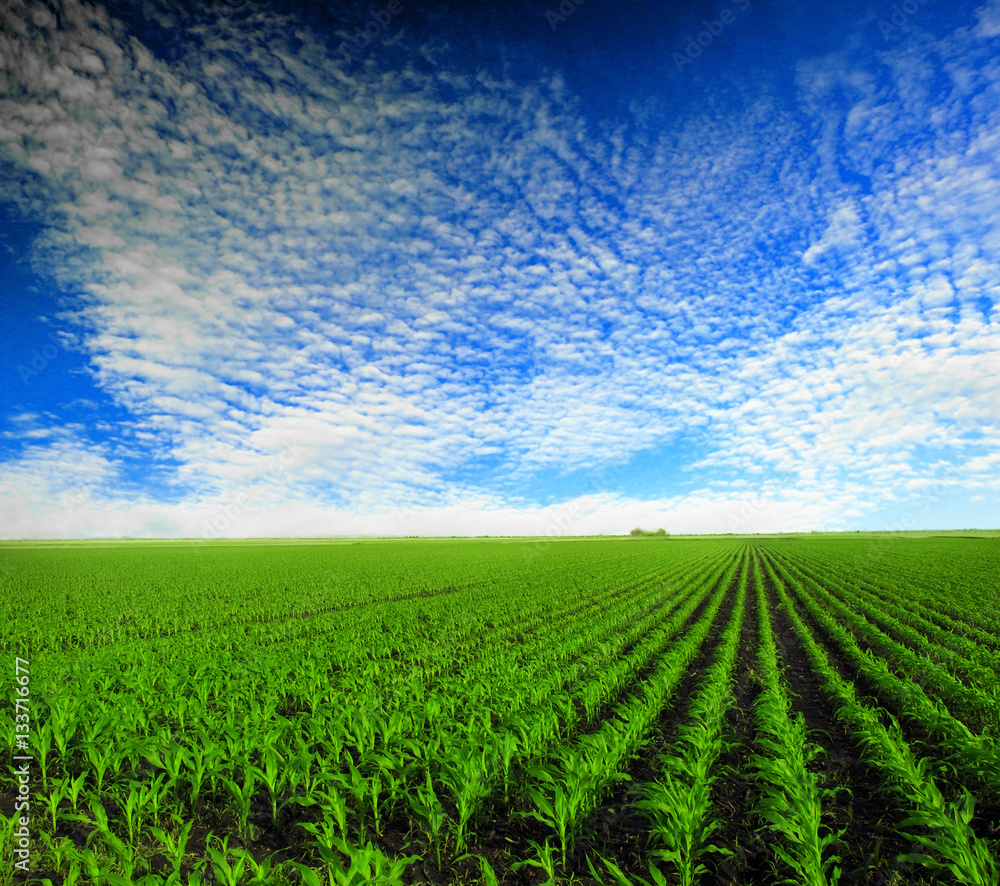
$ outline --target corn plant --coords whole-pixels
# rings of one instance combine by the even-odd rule
[[[264,886],[273,882],[273,878],[277,873],[280,867],[275,865],[273,856],[267,856],[259,862],[254,857],[250,851],[243,849],[229,849],[229,854],[238,862],[242,860],[246,872],[249,878],[246,882],[250,884],[260,884]]]
[[[309,769],[312,758],[312,754],[307,745],[300,745],[294,752],[287,755],[287,787],[292,794],[298,793],[300,786],[308,789]]]
[[[98,795],[104,792],[103,784],[107,773],[112,767],[112,755],[110,750],[106,745],[93,743],[85,745],[84,752],[94,774]]]
[[[508,803],[511,783],[511,771],[512,763],[519,748],[518,738],[514,732],[506,732],[498,737],[499,754],[504,794],[504,803]]]
[[[248,819],[253,798],[256,788],[255,773],[251,767],[244,770],[243,785],[225,776],[221,776],[222,783],[231,800],[231,805],[237,820],[240,837],[245,840],[249,833]]]
[[[38,762],[42,777],[43,791],[48,791],[48,770],[51,759],[51,752],[54,741],[52,725],[44,722],[36,728],[33,738],[34,754]]]
[[[54,834],[56,829],[58,809],[63,799],[67,798],[68,794],[67,782],[70,780],[69,779],[53,779],[48,794],[44,795],[44,804],[50,816],[52,827],[52,833]]]
[[[213,870],[217,881],[225,886],[237,886],[241,883],[246,865],[247,854],[234,850],[230,850],[228,844],[228,837],[221,840],[217,838],[218,846],[209,844],[208,849],[211,858]]]
[[[106,835],[111,833],[110,823],[105,808],[95,796],[89,796],[89,806],[92,817],[82,814],[65,815],[65,819],[73,821],[79,821],[91,826],[95,829],[90,836],[92,837],[96,834]]]
[[[148,746],[142,749],[141,753],[149,763],[155,767],[166,771],[169,776],[168,787],[173,787],[180,779],[181,774],[188,751],[174,741],[170,741],[160,746]]]
[[[110,832],[105,832],[103,838],[106,846],[113,856],[117,867],[121,870],[129,882],[135,882],[138,872],[137,867],[141,862],[137,849],[133,844],[125,842]]]
[[[996,886],[1000,880],[994,859],[986,845],[975,838],[971,826],[974,810],[974,801],[968,790],[964,790],[953,806],[947,808],[939,794],[932,796],[930,806],[912,814],[902,822],[901,827],[921,826],[930,829],[930,835],[916,835],[904,832],[904,836],[924,846],[929,852],[904,854],[899,857],[900,861],[917,863],[934,870],[945,872],[959,882],[987,886]],[[951,837],[952,832],[958,830],[958,840]]]
[[[13,882],[15,854],[14,856],[15,832],[19,827],[19,815],[13,814],[8,817],[0,813],[0,886],[9,886]]]
[[[58,838],[52,835],[42,833],[41,837],[46,846],[47,854],[51,857],[53,869],[60,873],[64,867],[64,863],[68,858],[68,850],[73,844],[71,839],[67,837]]]
[[[479,805],[491,792],[491,787],[486,769],[485,750],[466,749],[443,762],[440,780],[449,790],[456,804],[457,816],[455,831],[456,847],[461,851],[465,846],[467,834],[466,830]]]
[[[520,814],[537,820],[551,828],[557,835],[562,864],[565,868],[567,851],[576,838],[575,826],[579,819],[579,811],[586,799],[586,785],[581,781],[577,780],[570,784],[560,783],[554,767],[535,766],[530,774],[540,782],[548,782],[547,787],[541,784],[529,785],[525,791],[534,804],[534,808]]]
[[[623,700],[616,708],[617,717],[607,722],[596,732],[583,736],[576,745],[562,748],[555,756],[558,763],[531,767],[525,771],[537,782],[526,789],[535,807],[523,814],[537,819],[553,828],[559,840],[562,862],[565,868],[567,852],[577,841],[587,818],[603,792],[617,781],[628,778],[623,769],[662,709],[707,636],[725,595],[729,582],[742,561],[734,558],[724,572],[699,621],[679,640],[670,641],[683,619],[684,608],[678,610],[668,628],[645,642],[636,652],[637,661],[643,661],[664,646],[669,646],[669,651],[662,655],[640,690]]]
[[[695,694],[691,703],[688,721],[681,726],[674,752],[659,756],[660,773],[654,782],[642,787],[643,798],[636,803],[636,808],[645,813],[653,825],[650,839],[656,843],[651,853],[656,859],[673,865],[682,886],[691,886],[706,869],[701,860],[706,854],[725,852],[709,840],[721,824],[713,817],[711,796],[715,777],[715,764],[724,747],[722,737],[723,719],[732,702],[731,682],[744,615],[747,579],[746,561],[739,577],[732,616],[721,638],[718,654]]]
[[[66,797],[70,802],[74,812],[78,812],[79,804],[79,800],[86,778],[86,771],[73,779],[67,778],[65,782],[66,788]]]
[[[613,886],[634,886],[635,881],[644,886],[667,886],[667,879],[653,863],[649,862],[649,871],[652,878],[652,883],[641,877],[635,877],[631,881],[615,862],[608,859],[598,858],[604,864],[607,874],[611,875]],[[607,886],[588,856],[587,863],[593,877],[602,886]]]
[[[86,876],[86,882],[92,886],[134,886],[128,877],[114,872],[114,860],[99,861],[91,848],[87,847],[80,849],[70,845],[67,849],[67,856],[71,862],[68,878],[74,882],[79,881],[82,871]]]
[[[475,858],[478,864],[480,876],[478,882],[478,886],[500,886],[500,882],[493,867],[487,859],[480,855],[469,854],[459,857],[456,861],[461,862],[468,858]]]
[[[416,764],[404,765],[402,753],[385,749],[368,754],[365,761],[368,768],[376,770],[379,780],[377,793],[373,785],[372,796],[372,811],[377,834],[381,835],[382,820],[383,816],[391,816],[404,796],[406,779],[420,768]],[[381,796],[383,792],[386,794],[384,802]]]
[[[69,844],[64,851],[72,864],[86,871],[87,879],[98,886],[131,886],[138,878],[137,864],[139,860],[135,846],[125,843],[112,832],[105,810],[99,802],[92,801],[91,806],[94,818],[87,821],[96,827],[88,836],[85,847],[81,850]],[[99,859],[92,850],[90,845],[99,835],[103,841],[110,857],[106,859]]]
[[[345,782],[340,778],[331,777],[313,790],[311,794],[292,798],[289,802],[294,802],[304,806],[319,805],[324,823],[328,823],[337,827],[340,837],[346,838],[348,808],[344,793],[345,789]]]
[[[711,817],[711,783],[697,764],[687,767],[683,758],[670,757],[657,781],[645,786],[643,799],[636,802],[636,808],[646,813],[653,824],[652,836],[658,846],[650,853],[657,859],[672,864],[678,872],[680,885],[691,886],[706,869],[700,858],[707,853],[724,851],[708,841],[719,826],[718,821]]]
[[[48,704],[49,708],[47,718],[52,726],[52,736],[59,758],[65,760],[67,756],[68,746],[75,734],[81,719],[77,714],[77,710],[81,703],[80,699],[67,694],[48,698]]]
[[[353,808],[358,820],[359,833],[362,839],[366,837],[367,821],[366,813],[370,810],[372,786],[370,779],[366,777],[361,768],[357,766],[349,764],[348,769],[348,777],[346,781],[347,790],[353,800]]]
[[[515,872],[524,866],[531,866],[542,870],[548,877],[547,886],[555,886],[556,880],[556,859],[555,850],[546,839],[542,846],[532,839],[528,841],[536,853],[536,858],[525,859],[511,865],[511,871]]]
[[[194,821],[189,821],[174,835],[158,827],[152,827],[151,832],[164,848],[165,854],[172,864],[174,875],[179,879],[181,867],[186,853],[187,844]],[[175,815],[173,818],[175,823],[179,825],[181,821],[180,817]]]
[[[385,886],[400,886],[404,882],[402,878],[408,866],[420,859],[416,856],[391,859],[370,843],[360,847],[346,841],[337,839],[331,847],[319,846],[319,853],[326,866],[326,873],[329,886],[362,886],[370,883]],[[300,863],[290,862],[290,867],[299,871],[306,886],[324,886],[314,870]],[[343,857],[349,859],[349,865],[344,864]]]
[[[869,650],[861,648],[853,634],[829,611],[821,606],[810,596],[799,598],[824,633],[857,671],[876,687],[879,696],[891,700],[905,718],[931,733],[939,740],[948,760],[962,770],[963,775],[980,783],[991,793],[1000,795],[1000,741],[986,733],[976,734],[952,714],[941,700],[928,695],[910,674],[895,674],[886,661]]]
[[[441,862],[442,834],[446,818],[443,807],[434,790],[429,771],[426,775],[425,785],[418,784],[413,793],[406,795],[410,806],[428,840],[435,851],[438,869],[441,869]]]
[[[333,850],[338,844],[338,840],[342,839],[343,829],[338,822],[333,821],[331,816],[325,815],[317,822],[302,822],[297,825],[315,836],[315,844],[321,848]],[[324,803],[323,810],[328,808]],[[341,837],[337,837],[340,830]]]
[[[146,813],[146,806],[152,806],[152,799],[156,798],[157,813],[164,786],[164,777],[162,773],[152,783],[145,784],[132,780],[128,781],[126,786],[122,790],[118,802],[126,821],[130,843],[134,844],[141,833]],[[154,821],[159,817],[154,812]]]
[[[277,823],[278,813],[278,799],[279,787],[284,779],[284,760],[274,748],[268,748],[262,752],[262,766],[255,766],[251,767],[253,774],[266,786],[272,809],[272,821]]]
[[[221,749],[211,744],[211,738],[202,729],[199,733],[199,742],[191,747],[186,758],[187,775],[190,786],[190,794],[189,807],[193,813],[196,811],[202,788],[209,774],[214,771],[222,756]]]

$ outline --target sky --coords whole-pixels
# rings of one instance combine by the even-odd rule
[[[635,526],[675,533],[1000,527],[1000,0],[813,3],[722,0],[623,4],[601,1],[301,3],[261,0],[101,3],[8,0],[0,10],[0,536],[10,538],[625,534]]]

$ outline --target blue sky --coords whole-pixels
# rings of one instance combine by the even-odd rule
[[[726,0],[626,7],[608,2],[286,4],[239,0],[204,5],[11,2],[0,13],[0,267],[3,355],[0,535],[10,537],[623,533],[637,525],[678,533],[1000,526],[1000,1],[807,4]]]

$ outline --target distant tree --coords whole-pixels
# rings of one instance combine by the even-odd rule
[[[640,528],[636,528],[630,531],[630,535],[634,537],[644,536],[646,534],[645,531]]]
[[[669,533],[666,532],[664,528],[659,528],[652,534],[659,536],[667,536]]]

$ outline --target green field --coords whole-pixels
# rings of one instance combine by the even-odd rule
[[[7,680],[0,717],[5,735],[28,734],[26,795],[12,760],[0,779],[1,883],[380,883],[840,884],[998,883],[1000,848],[1000,540],[967,530],[965,537],[877,535],[566,539],[298,540],[291,542],[6,542],[0,549],[0,613]],[[28,817],[30,875],[14,869],[21,815]]]

